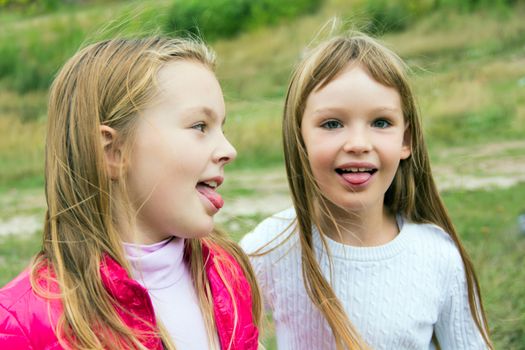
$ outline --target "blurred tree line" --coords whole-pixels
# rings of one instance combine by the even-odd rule
[[[57,9],[61,6],[71,4],[86,3],[93,2],[88,0],[0,0],[0,10],[10,9],[11,10],[17,10],[27,14],[35,14],[49,12]]]
[[[156,28],[169,35],[197,35],[208,41],[232,37],[242,32],[263,26],[271,25],[316,11],[322,7],[324,0],[173,0],[164,4],[162,10],[154,1],[144,2],[151,5],[149,10],[141,13],[125,13],[115,20],[124,22],[117,34],[124,35],[143,31],[153,22]],[[16,30],[0,29],[0,85],[21,93],[46,89],[49,85],[55,73],[67,57],[71,56],[93,31],[104,23],[80,23],[75,19],[74,10],[71,16],[59,16],[37,26],[18,26]],[[357,0],[350,2],[351,11],[365,16],[363,30],[376,34],[392,31],[399,31],[406,28],[418,19],[436,10],[472,12],[482,9],[509,11],[519,0]],[[0,0],[0,11],[12,11],[35,17],[42,13],[47,13],[79,5],[106,4],[108,0]],[[107,37],[116,33],[108,32]]]
[[[438,10],[462,12],[467,13],[479,10],[496,10],[502,12],[506,12],[520,0],[360,0],[360,6],[368,16],[368,20],[365,25],[365,30],[375,34],[394,31],[400,31],[405,29],[414,22],[420,18],[430,13]]]
[[[275,24],[282,20],[296,17],[303,14],[315,12],[322,4],[323,0],[211,0],[207,1],[197,0],[179,0],[174,2],[169,11],[167,20],[164,26],[164,30],[169,33],[189,33],[201,36],[208,41],[231,37],[243,31],[267,25]]]

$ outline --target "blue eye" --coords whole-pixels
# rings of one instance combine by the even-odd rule
[[[200,122],[198,123],[193,125],[191,128],[198,130],[202,132],[206,132],[205,131],[207,127],[207,126],[204,122]]]
[[[371,124],[375,127],[380,128],[386,128],[390,126],[391,124],[390,122],[384,119],[377,119]]]
[[[331,129],[342,128],[343,126],[339,121],[335,120],[329,120],[321,124],[321,127],[327,129]]]

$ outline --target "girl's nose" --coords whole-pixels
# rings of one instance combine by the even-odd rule
[[[231,162],[236,158],[237,154],[237,152],[233,145],[232,145],[224,135],[221,135],[221,139],[222,138],[220,147],[217,149],[216,156],[215,158],[217,162],[222,163],[223,165],[227,164]]]
[[[344,152],[359,154],[369,152],[372,148],[371,140],[366,130],[357,126],[356,128],[352,129],[345,135],[346,139],[343,148]]]

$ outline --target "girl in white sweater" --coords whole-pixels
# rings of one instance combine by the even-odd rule
[[[487,322],[473,265],[462,245],[435,186],[415,100],[406,76],[404,64],[398,56],[363,33],[335,37],[321,44],[306,55],[295,70],[288,90],[284,114],[283,135],[286,168],[294,207],[268,218],[242,240],[241,244],[250,255],[266,302],[274,317],[278,349],[431,349],[438,345],[442,349],[492,349]]]

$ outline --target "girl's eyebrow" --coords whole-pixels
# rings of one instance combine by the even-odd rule
[[[198,106],[196,107],[192,107],[187,109],[187,115],[198,114],[203,114],[209,119],[216,120],[220,120],[219,116],[218,116],[214,110],[206,106]],[[225,115],[222,119],[221,125],[223,126],[225,124],[226,120],[226,116]]]
[[[338,113],[346,110],[346,108],[338,107],[322,107],[315,110],[314,110],[312,114],[315,116],[319,115],[323,115],[327,113],[334,113],[334,112]]]
[[[212,118],[216,118],[216,114],[215,113],[211,108],[204,106],[198,106],[194,107],[191,107],[186,109],[186,114],[205,114],[207,117]]]
[[[397,107],[392,107],[386,106],[382,107],[379,107],[374,110],[379,112],[382,111],[399,112],[401,111],[401,108]]]
[[[324,114],[335,113],[345,113],[351,110],[351,108],[341,107],[322,107],[317,109],[312,112],[312,115],[317,116],[323,116]],[[382,112],[389,112],[398,113],[402,111],[400,107],[390,106],[381,106],[371,110],[371,112],[375,113]]]

